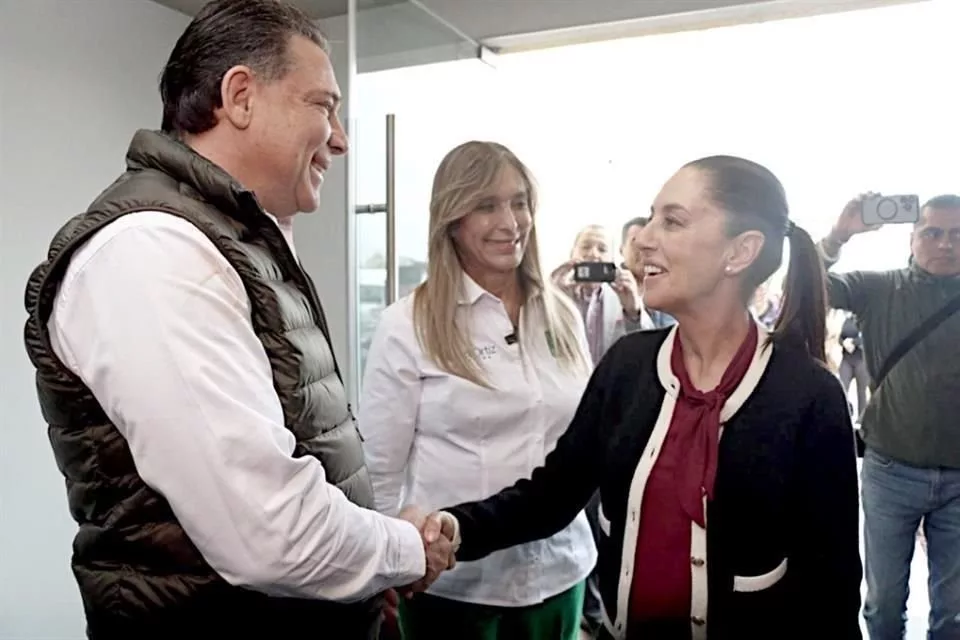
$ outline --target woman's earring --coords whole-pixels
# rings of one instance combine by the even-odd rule
[[[730,274],[732,273],[732,269],[729,265],[725,267],[725,273],[729,275]]]

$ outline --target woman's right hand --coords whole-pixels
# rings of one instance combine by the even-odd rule
[[[864,200],[879,195],[873,192],[867,192],[858,196],[847,203],[837,220],[831,232],[831,238],[838,244],[845,244],[852,236],[878,229],[882,225],[869,225],[864,223],[862,213],[862,204]]]

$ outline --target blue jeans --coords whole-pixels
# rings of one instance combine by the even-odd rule
[[[928,640],[960,640],[960,470],[929,469],[917,468],[890,459],[867,449],[862,468],[862,500],[864,515],[865,569],[867,588],[864,615],[870,640],[900,640],[904,637],[909,574],[918,528],[923,523],[927,546],[929,570],[928,584],[930,604]]]

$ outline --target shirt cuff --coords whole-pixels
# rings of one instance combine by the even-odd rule
[[[392,547],[390,554],[397,586],[403,586],[418,581],[426,575],[426,556],[422,537],[418,529],[411,523],[398,518],[389,518],[388,531],[390,538],[389,543]]]
[[[825,240],[821,240],[817,245],[817,246],[824,261],[830,264],[836,263],[839,259],[840,249],[838,246],[836,253],[832,254],[828,253],[827,248],[827,243]]]

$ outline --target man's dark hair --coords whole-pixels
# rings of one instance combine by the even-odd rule
[[[960,210],[960,195],[950,194],[941,194],[930,199],[923,205],[922,209],[955,209]]]
[[[632,227],[636,226],[645,227],[649,222],[649,217],[642,216],[638,216],[627,221],[622,228],[621,241],[621,246],[626,244],[628,232]]]
[[[279,79],[289,70],[288,48],[291,38],[298,35],[309,39],[325,51],[329,51],[327,42],[319,29],[302,11],[279,0],[214,0],[203,7],[178,40],[161,75],[160,89],[163,105],[162,128],[164,132],[199,134],[211,129],[216,123],[215,110],[221,107],[221,83],[226,71],[237,65],[246,65],[267,80]]]

